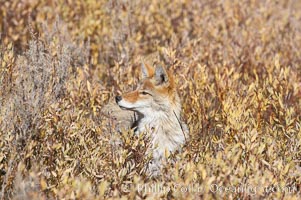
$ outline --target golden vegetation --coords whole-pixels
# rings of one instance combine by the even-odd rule
[[[299,199],[301,194],[301,43],[301,3],[297,1],[241,1],[237,0],[215,1],[143,1],[106,1],[36,0],[26,1],[10,0],[0,4],[0,149],[0,199],[76,199],[139,198],[210,199],[249,199]],[[120,91],[130,90],[137,82],[139,62],[139,57],[146,56],[158,51],[163,62],[174,71],[183,105],[184,117],[190,129],[191,138],[181,153],[172,156],[178,161],[166,164],[163,176],[156,180],[149,180],[141,171],[149,158],[144,155],[148,140],[142,136],[138,137],[126,131],[121,134],[121,148],[115,148],[113,137],[116,133],[113,122],[100,114],[101,108]]]

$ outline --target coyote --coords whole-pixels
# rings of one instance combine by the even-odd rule
[[[153,158],[148,167],[148,173],[152,176],[156,176],[160,175],[160,170],[162,162],[165,158],[166,153],[171,153],[181,149],[181,147],[188,138],[188,129],[186,124],[181,121],[181,103],[175,86],[175,82],[170,71],[167,71],[163,66],[159,65],[155,67],[142,63],[141,67],[142,75],[142,80],[136,90],[115,97],[116,104],[122,109],[118,110],[115,106],[113,110],[119,114],[115,114],[115,119],[121,118],[134,128],[135,133],[139,134],[141,133],[145,133],[149,135],[151,143],[151,147],[146,153],[152,153]],[[131,112],[137,115],[137,119],[131,117]],[[121,110],[125,110],[129,112],[125,114]]]

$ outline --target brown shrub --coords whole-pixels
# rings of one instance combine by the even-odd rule
[[[173,198],[186,199],[241,198],[296,199],[300,196],[301,122],[301,72],[300,63],[301,36],[300,12],[301,4],[297,1],[172,1],[89,1],[85,2],[65,1],[12,1],[1,4],[0,85],[0,174],[0,198],[76,199],[127,198]],[[105,118],[100,111],[110,98],[122,91],[131,89],[137,84],[139,58],[158,52],[161,60],[174,71],[181,96],[185,118],[189,126],[191,137],[182,153],[173,155],[171,162],[166,164],[163,176],[156,180],[149,180],[143,173],[144,167],[149,158],[144,155],[148,143],[147,138],[135,136],[129,131],[123,131],[119,139],[120,144],[116,145],[113,136],[117,134],[110,120]]]

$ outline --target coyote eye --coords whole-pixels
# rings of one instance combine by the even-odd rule
[[[145,91],[142,91],[141,94],[144,95],[151,95],[151,94]]]

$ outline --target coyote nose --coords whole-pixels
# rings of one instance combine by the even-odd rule
[[[115,99],[116,103],[117,103],[122,100],[122,97],[120,96],[116,96]]]

